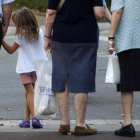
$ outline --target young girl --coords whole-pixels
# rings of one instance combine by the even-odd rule
[[[30,113],[32,116],[32,127],[35,128],[41,128],[43,127],[39,120],[35,117],[34,110],[34,85],[37,78],[36,75],[34,67],[32,62],[37,59],[46,59],[46,55],[44,49],[44,42],[43,38],[44,36],[43,32],[39,27],[38,23],[34,14],[27,8],[23,8],[14,12],[12,16],[12,19],[15,24],[16,28],[16,33],[17,37],[15,42],[11,48],[3,39],[2,44],[2,45],[6,51],[10,54],[14,53],[18,48],[18,58],[16,72],[21,75],[20,76],[22,85],[24,85],[25,89],[26,105],[26,111],[24,120],[19,124],[19,127],[30,127]]]

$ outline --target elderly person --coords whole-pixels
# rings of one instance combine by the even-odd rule
[[[117,135],[122,136],[135,137],[135,130],[132,124],[132,117],[131,119],[133,100],[133,92],[136,91],[140,91],[140,38],[140,9],[139,11],[140,5],[140,1],[138,0],[133,0],[135,1],[129,0],[112,0],[112,13],[111,28],[109,36],[109,43],[108,48],[110,53],[112,53],[112,51],[116,50],[119,59],[121,75],[121,80],[120,84],[117,85],[117,91],[121,93],[122,103],[124,114],[124,122],[123,126],[120,130],[116,130],[115,133]],[[111,50],[109,49],[114,48]]]
[[[8,28],[9,24],[12,11],[12,2],[15,0],[0,0],[0,18],[2,18],[2,24],[0,21],[0,47],[1,45],[2,38],[4,38]]]
[[[74,99],[76,115],[76,126],[74,132],[75,135],[89,135],[98,133],[96,129],[92,129],[87,125],[85,124],[86,104],[87,106],[88,94],[90,92],[95,92],[95,74],[96,68],[97,44],[97,24],[96,20],[104,18],[104,12],[102,0],[66,0],[60,9],[61,10],[57,10],[60,0],[49,0],[46,19],[46,32],[45,30],[46,50],[51,49],[53,65],[52,85],[52,89],[55,93],[60,113],[61,117],[59,133],[63,134],[67,134],[70,130],[70,118],[69,114],[70,110],[70,105],[69,92],[74,94]],[[52,28],[53,30],[52,38],[51,36]]]

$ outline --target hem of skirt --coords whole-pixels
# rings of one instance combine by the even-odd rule
[[[116,49],[116,52],[117,54],[125,51],[137,49],[140,49],[140,47],[136,47],[134,48],[128,48],[122,49],[118,51]]]
[[[95,90],[85,90],[81,91],[69,90],[70,93],[92,93],[97,91]],[[64,92],[66,90],[51,90],[54,92]]]
[[[140,91],[140,89],[138,90],[134,90],[128,91],[124,90],[126,91],[122,90],[117,90],[117,92],[136,92]]]
[[[116,91],[119,92],[139,92],[140,90],[135,90],[133,91]]]

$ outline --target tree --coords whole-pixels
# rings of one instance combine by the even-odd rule
[[[22,7],[27,7],[31,9],[37,10],[42,12],[46,12],[48,0],[29,0],[31,1],[27,0],[16,0],[16,3],[15,1],[13,5],[14,9],[18,9]]]
[[[109,10],[111,5],[111,0],[106,0],[106,2],[108,6]]]

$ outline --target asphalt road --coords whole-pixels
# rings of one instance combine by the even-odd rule
[[[121,115],[123,113],[121,105],[120,95],[121,94],[116,92],[116,86],[111,84],[105,84],[105,76],[108,59],[107,45],[107,41],[100,41],[100,46],[98,52],[97,72],[96,79],[96,85],[97,85],[95,93],[89,93],[89,98],[88,102],[86,119],[107,119],[116,120],[123,119]],[[0,52],[0,115],[1,117],[5,117],[5,119],[22,119],[24,118],[25,108],[25,103],[24,90],[23,85],[22,87],[20,83],[20,79],[19,75],[15,73],[17,58],[17,51],[15,54],[11,55],[7,54],[3,49]],[[140,93],[135,93],[133,111],[134,119],[140,119],[140,115],[139,110],[140,112]],[[70,116],[72,120],[75,119],[73,93],[71,93],[71,107]],[[6,38],[6,40],[10,45],[14,42],[14,37],[10,37]],[[39,117],[42,119],[54,119],[52,118],[44,116]],[[56,118],[55,119],[60,119],[60,116],[58,111]],[[8,111],[4,110],[11,107],[12,111]],[[104,36],[107,36],[107,33],[103,33],[100,35]]]
[[[86,136],[73,136],[65,135],[61,135],[57,132],[52,132],[48,133],[44,132],[40,133],[36,132],[37,133],[0,133],[0,139],[5,140],[20,140],[18,139],[23,140],[39,140],[37,139],[43,140],[47,140],[45,139],[50,140],[140,140],[140,131],[138,134],[137,132],[137,137],[134,138],[124,137],[115,136],[114,133],[110,132],[98,132],[100,133],[96,135]]]

